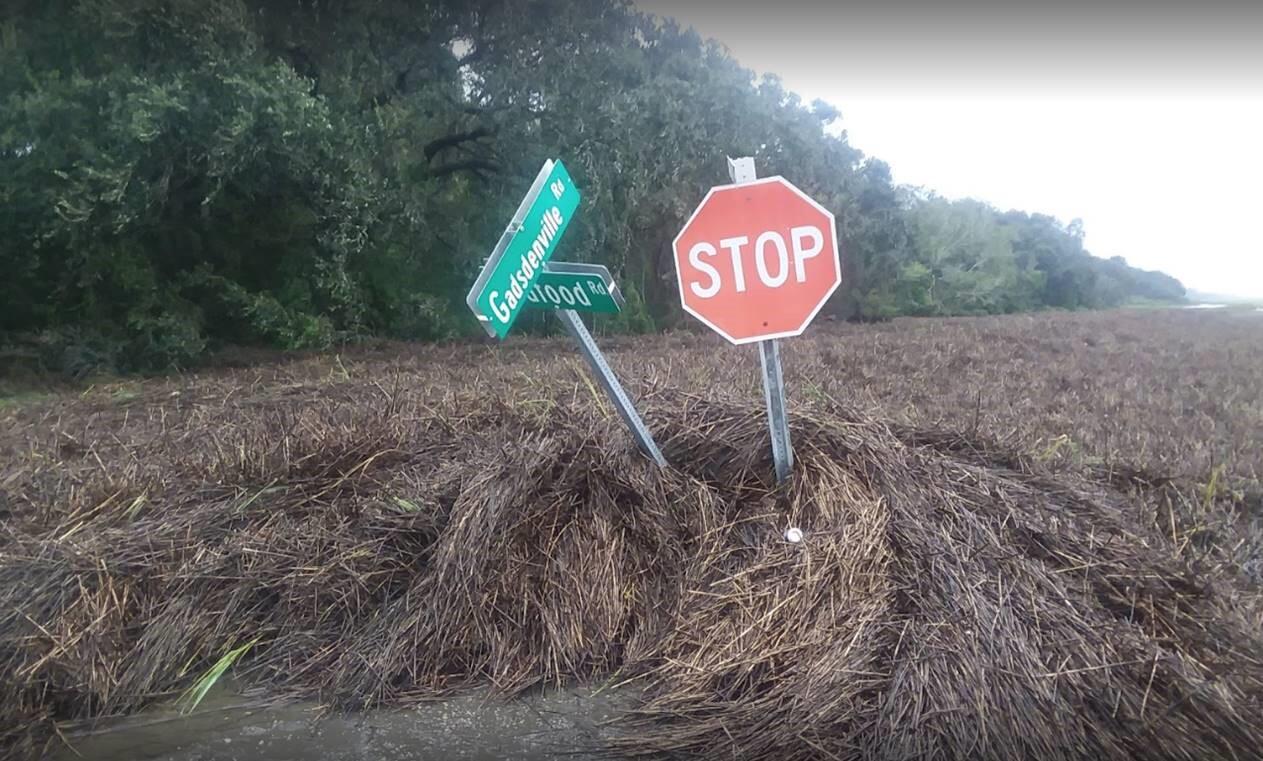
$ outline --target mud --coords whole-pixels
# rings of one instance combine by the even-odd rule
[[[322,714],[318,705],[307,703],[268,705],[224,694],[202,705],[193,715],[183,716],[172,710],[157,710],[114,723],[71,733],[53,759],[59,761],[349,761],[353,759],[379,759],[383,761],[477,761],[490,760],[545,761],[599,758],[595,749],[608,729],[603,725],[627,704],[627,695],[590,690],[569,690],[505,701],[476,694],[410,708],[347,714]]]

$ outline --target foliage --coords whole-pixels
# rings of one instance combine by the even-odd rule
[[[176,702],[182,714],[190,714],[196,709],[219,680],[237,661],[257,643],[259,638],[257,637],[245,644],[230,650],[215,662],[202,676],[180,695]]]
[[[894,311],[904,314],[973,314],[1002,313],[1032,309],[1038,305],[1037,292],[1042,276],[1027,262],[1022,262],[1014,255],[1012,231],[1001,224],[992,208],[976,201],[950,201],[932,196],[913,200],[907,210],[910,242],[897,276],[888,284],[889,294],[895,300]]]
[[[805,104],[771,75],[756,79],[712,40],[641,14],[623,0],[287,3],[252,0],[58,0],[12,4],[0,16],[0,267],[0,335],[44,335],[46,342],[123,370],[184,366],[221,343],[317,348],[357,334],[436,339],[475,329],[462,304],[465,290],[543,159],[562,157],[582,189],[585,205],[563,248],[568,259],[605,262],[638,300],[635,313],[609,327],[638,332],[670,325],[678,318],[669,241],[708,186],[725,180],[724,155],[753,155],[762,173],[785,175],[837,214],[849,284],[827,308],[835,315],[880,318],[901,314],[966,314],[1113,305],[1131,298],[1178,299],[1178,281],[1087,254],[1075,224],[897,188],[887,165],[852,148],[827,103]]]

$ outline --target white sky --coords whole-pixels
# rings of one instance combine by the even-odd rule
[[[791,0],[755,6],[639,0],[640,9],[673,17],[724,43],[746,68],[776,74],[805,100],[820,98],[838,107],[852,145],[889,163],[897,182],[924,186],[949,197],[976,197],[1004,209],[1014,208],[1084,221],[1087,248],[1098,256],[1123,255],[1132,265],[1169,272],[1193,289],[1237,296],[1263,296],[1263,85],[1263,17],[1167,15],[1130,16],[1117,9],[1093,19],[1084,5],[1055,16],[1030,6],[1000,27],[985,26],[997,9],[948,15],[921,8],[873,11],[832,6],[794,6]]]

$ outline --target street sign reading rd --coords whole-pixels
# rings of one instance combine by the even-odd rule
[[[613,314],[621,311],[624,300],[608,269],[601,265],[549,262],[527,297],[527,306],[533,308],[566,309],[585,312]]]
[[[606,269],[595,265],[557,264],[548,272],[550,258],[579,204],[579,192],[560,161],[547,160],[542,167],[467,296],[466,303],[490,335],[503,339],[509,332],[519,312],[529,303],[556,308],[554,313],[577,342],[581,352],[625,424],[629,427],[643,451],[661,468],[667,465],[661,452],[576,310],[618,312],[623,300]],[[536,289],[541,281],[545,285],[541,295]]]
[[[774,177],[712,188],[672,244],[683,308],[733,343],[741,344],[801,334],[842,281],[834,216],[782,177]]]
[[[507,335],[518,315],[528,300],[527,296],[542,272],[544,263],[550,259],[579,204],[579,193],[561,162],[549,160],[543,166],[467,297],[467,303],[489,334],[502,339]]]

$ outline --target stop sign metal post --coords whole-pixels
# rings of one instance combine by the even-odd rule
[[[734,344],[759,343],[766,401],[777,482],[784,482],[791,474],[793,457],[785,407],[785,393],[777,339],[801,334],[842,281],[834,215],[781,177],[757,179],[752,157],[729,159],[729,173],[734,184],[712,188],[672,244],[683,308]]]

